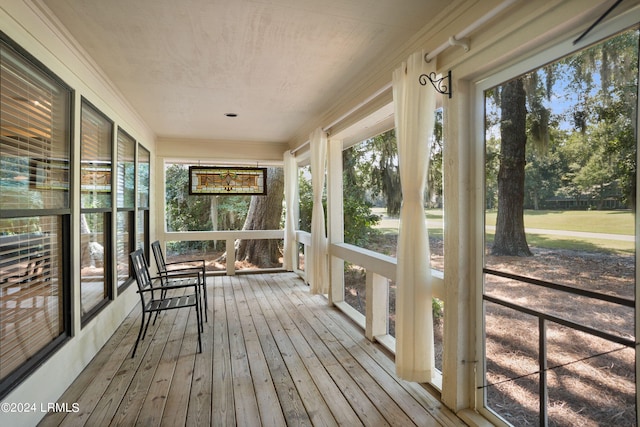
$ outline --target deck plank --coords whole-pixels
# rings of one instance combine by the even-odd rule
[[[174,370],[173,377],[170,381],[169,389],[166,398],[166,403],[161,414],[160,425],[170,427],[174,426],[185,425],[187,421],[187,411],[189,407],[190,394],[193,388],[196,355],[195,350],[197,347],[197,331],[191,326],[186,329],[183,344],[180,349]],[[195,313],[191,309],[187,323],[191,325],[195,320]]]
[[[464,426],[465,424],[449,410],[443,406],[437,399],[426,391],[423,386],[417,383],[403,380],[396,377],[394,363],[385,350],[380,348],[375,344],[365,338],[361,330],[352,322],[344,322],[344,316],[337,310],[328,310],[322,309],[318,310],[318,304],[323,304],[323,297],[301,292],[309,297],[307,305],[312,311],[316,315],[326,316],[332,320],[332,332],[338,334],[343,332],[352,337],[352,338],[364,352],[368,354],[404,389],[437,421],[438,425],[455,427]],[[300,295],[300,289],[296,289],[295,292]]]
[[[262,349],[251,310],[247,301],[244,290],[247,286],[245,277],[238,280],[233,281],[232,287],[235,300],[244,337],[246,350],[248,357],[249,365],[253,382],[254,393],[257,401],[260,417],[260,424],[263,426],[272,426],[276,427],[285,425],[285,421],[284,417],[266,359],[265,355]]]
[[[249,364],[247,349],[245,345],[245,339],[242,328],[235,295],[229,278],[225,277],[224,284],[224,292],[228,323],[231,363],[237,424],[241,426],[260,425],[260,418],[256,393],[253,386],[253,381]]]
[[[381,426],[388,425],[381,414],[353,380],[347,371],[334,356],[325,344],[315,333],[309,324],[298,315],[297,308],[287,303],[287,299],[274,292],[276,288],[270,288],[269,299],[279,313],[287,316],[287,327],[292,330],[297,329],[300,333],[295,334],[293,338],[299,352],[310,368],[318,375],[317,384],[340,425],[362,425]],[[261,286],[265,287],[269,286],[267,282],[261,280]],[[321,373],[326,370],[326,376]]]
[[[262,286],[253,286],[256,297],[261,307],[274,338],[289,370],[302,400],[314,426],[336,426],[338,425],[330,409],[324,400],[311,374],[308,370],[290,338],[290,332],[285,325],[282,324],[278,315],[267,299],[269,292]],[[255,281],[250,281],[251,285],[255,285]]]
[[[328,305],[325,297],[311,294],[307,285],[293,273],[266,274],[208,277],[210,320],[204,324],[203,353],[197,353],[196,317],[193,310],[173,310],[162,313],[155,325],[150,326],[147,336],[140,344],[135,358],[130,358],[141,320],[139,307],[135,308],[112,337],[60,399],[60,403],[79,403],[80,413],[50,413],[40,422],[41,426],[110,425],[180,426],[201,425],[228,426],[261,425],[269,426],[292,425],[301,426],[372,425],[462,426],[462,422],[421,385],[396,378],[394,365],[387,352],[365,338],[361,330],[336,309]]]
[[[246,299],[252,308],[252,314],[257,332],[265,359],[269,368],[270,373],[286,423],[286,425],[307,426],[311,426],[312,424],[301,398],[297,391],[295,384],[287,368],[286,364],[267,323],[267,320],[258,303],[254,290],[250,284],[242,287]]]
[[[293,288],[282,283],[272,282],[272,286],[279,285],[283,296],[288,298],[298,307],[298,311],[308,319],[318,319],[313,323],[314,328],[324,341],[330,344],[345,366],[351,366],[350,372],[363,388],[371,392],[373,398],[379,399],[375,405],[379,408],[384,408],[384,413],[387,419],[391,424],[404,425],[438,425],[426,409],[422,406],[403,388],[394,379],[372,356],[361,349],[354,338],[341,331],[340,327],[322,310],[316,314],[308,306],[317,304],[311,300],[309,293],[297,288]],[[387,399],[392,399],[394,403],[390,403]],[[342,343],[342,347],[335,344]],[[381,391],[385,392],[382,396]]]
[[[155,373],[162,359],[174,321],[176,319],[178,310],[170,310],[161,313],[156,324],[150,326],[144,341],[151,341],[149,346],[143,354],[136,354],[136,357],[140,357],[142,361],[130,384],[119,406],[113,419],[113,423],[117,425],[135,425],[140,413],[145,400],[149,393]]]
[[[169,332],[168,340],[162,352],[162,356],[153,376],[149,389],[143,402],[137,422],[146,426],[155,426],[160,425],[162,419],[162,415],[165,411],[165,406],[171,385],[174,380],[179,381],[175,374],[178,359],[183,343],[188,336],[189,330],[193,329],[197,322],[194,309],[178,309],[176,312],[176,317],[173,325]],[[195,352],[197,348],[191,347],[191,353]]]
[[[193,342],[190,353],[186,352],[193,358],[193,370],[191,378],[191,387],[190,391],[185,389],[185,393],[189,393],[188,406],[186,410],[187,421],[187,425],[210,425],[212,413],[211,407],[213,376],[213,362],[214,354],[212,350],[212,341],[205,338],[208,337],[213,337],[213,323],[210,318],[208,322],[203,321],[202,344],[202,353],[197,353],[197,330],[193,326],[189,329]],[[168,423],[169,426],[173,424]]]
[[[278,283],[269,281],[272,288],[282,301],[288,302],[286,310],[295,311],[299,324],[306,327],[305,336],[318,336],[313,342],[314,349],[321,348],[326,348],[330,355],[324,363],[331,366],[330,361],[335,360],[335,364],[339,366],[344,373],[339,377],[343,382],[339,387],[343,390],[350,386],[344,385],[345,377],[348,378],[358,392],[358,399],[349,399],[357,408],[358,413],[364,418],[363,422],[368,425],[385,425],[408,426],[413,424],[412,420],[394,402],[385,391],[383,387],[372,378],[370,373],[364,370],[357,360],[348,352],[347,348],[353,347],[354,343],[349,339],[341,339],[330,334],[323,325],[324,321],[321,317],[309,316],[304,316],[304,303],[298,299],[293,298],[294,289],[287,282]],[[371,367],[375,370],[381,369],[374,363]]]
[[[214,284],[213,291],[214,303],[209,305],[214,308],[213,349],[212,347],[213,359],[213,384],[215,384],[215,391],[212,395],[211,410],[211,425],[223,427],[236,424],[233,390],[233,380],[231,370],[231,359],[229,345],[228,327],[224,296],[224,284],[221,277],[214,277]]]
[[[72,425],[83,425],[87,420],[100,402],[126,358],[130,357],[131,347],[135,340],[139,325],[141,312],[139,306],[128,316],[120,327],[108,341],[103,348],[59,399],[59,402],[78,403],[79,413],[71,414],[66,412],[50,413],[43,419],[42,426]]]

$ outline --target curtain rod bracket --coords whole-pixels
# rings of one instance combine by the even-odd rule
[[[467,38],[463,38],[459,40],[454,37],[456,36],[451,36],[448,41],[450,46],[459,46],[463,47],[464,51],[468,52],[470,48],[469,39]]]
[[[419,77],[419,81],[422,86],[426,85],[428,80],[430,82],[436,91],[442,94],[446,94],[450,98],[452,97],[451,80],[451,70],[449,70],[446,76],[438,78],[436,73],[432,72],[429,74],[421,74]],[[426,55],[425,58],[426,61]]]

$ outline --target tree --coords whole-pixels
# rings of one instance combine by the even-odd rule
[[[402,201],[402,193],[399,173],[397,143],[394,129],[367,140],[367,144],[371,157],[371,189],[376,194],[382,194],[386,201],[387,214],[391,216],[395,216],[399,215]]]
[[[189,195],[189,183],[188,166],[180,164],[174,164],[166,169],[166,197],[167,231],[207,231],[212,229],[210,213],[211,209],[211,196],[205,195]]]
[[[622,192],[622,202],[635,211],[636,178],[636,128],[638,57],[638,29],[626,31],[564,60],[563,64],[572,71],[569,86],[580,97],[572,112],[575,128],[588,138],[587,151],[594,154],[593,144],[603,145],[604,155],[610,160],[599,164],[608,171],[597,171],[597,159],[591,159],[589,163],[590,172],[583,175],[600,176],[608,175],[609,185],[616,179]]]
[[[430,150],[430,158],[428,172],[428,185],[425,189],[425,202],[428,208],[442,207],[441,199],[443,194],[443,171],[442,167],[443,159],[443,111],[440,109],[435,112],[435,118],[433,134]]]
[[[200,231],[223,230],[236,230],[241,228],[245,220],[251,196],[238,195],[234,196],[198,195],[189,195],[188,181],[189,177],[188,165],[183,164],[172,164],[166,170],[166,197],[167,231]],[[215,249],[215,242],[206,241],[202,242],[183,241],[171,243],[171,249],[177,251],[184,251],[193,250],[206,251],[210,249]]]
[[[243,230],[279,230],[282,217],[284,193],[284,170],[280,168],[267,168],[267,195],[261,196],[253,196],[250,203]],[[243,239],[238,242],[236,252],[236,260],[245,260],[257,266],[265,268],[281,265],[279,259],[281,255],[279,246],[277,241],[268,239],[250,240]]]
[[[311,232],[311,224],[313,204],[313,193],[311,180],[310,178],[311,174],[309,165],[299,169],[298,181],[299,191],[299,222],[298,226],[301,231]],[[326,206],[326,197],[323,197],[323,206]]]
[[[368,163],[363,160],[367,153],[365,144],[353,146],[343,151],[343,194],[344,242],[358,246],[364,246],[374,234],[378,234],[378,230],[373,228],[380,220],[380,216],[373,214],[372,209],[373,204],[367,195],[370,179]]]
[[[524,229],[524,189],[526,144],[527,140],[526,125],[527,116],[526,105],[526,96],[522,77],[503,84],[501,92],[501,119],[500,134],[501,138],[500,161],[498,176],[498,210],[494,243],[491,251],[493,255],[531,256]]]

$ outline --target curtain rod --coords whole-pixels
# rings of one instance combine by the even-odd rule
[[[328,125],[322,128],[322,132],[328,132],[334,126],[345,119],[353,114],[358,110],[366,105],[372,101],[377,97],[392,87],[392,83],[389,82],[375,92],[364,100],[340,116]],[[293,154],[310,144],[310,140],[308,140],[303,143],[294,149],[289,151]]]
[[[505,1],[477,20],[462,31],[451,37],[447,41],[425,56],[425,60],[428,62],[452,45],[462,45],[468,51],[468,43],[462,40],[471,33],[492,19],[507,8],[520,0],[505,0]],[[383,87],[332,122],[327,126],[323,127],[323,131],[328,131],[335,125],[349,116],[381,94],[392,86],[391,81]],[[310,139],[293,149],[289,153],[293,154],[310,144]]]
[[[477,20],[460,32],[455,35],[450,37],[448,41],[439,46],[434,50],[426,55],[425,60],[428,62],[432,60],[449,47],[455,45],[459,45],[466,46],[464,50],[468,50],[468,44],[463,40],[471,33],[492,19],[507,8],[519,1],[520,0],[507,0],[502,3]]]

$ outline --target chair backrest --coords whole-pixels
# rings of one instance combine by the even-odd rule
[[[130,256],[134,272],[134,274],[137,284],[142,300],[143,306],[145,302],[144,292],[140,292],[144,289],[151,287],[153,290],[153,282],[150,275],[146,262],[143,251],[139,249],[131,253]],[[152,293],[152,299],[153,297],[153,291]]]
[[[168,280],[165,274],[167,270],[166,264],[162,250],[158,239],[151,244],[155,259],[157,268],[158,268],[158,273],[160,277],[161,285],[164,286],[168,284]]]
[[[160,244],[159,240],[155,240],[151,245],[158,270],[159,273],[165,272],[167,270],[165,261]]]

